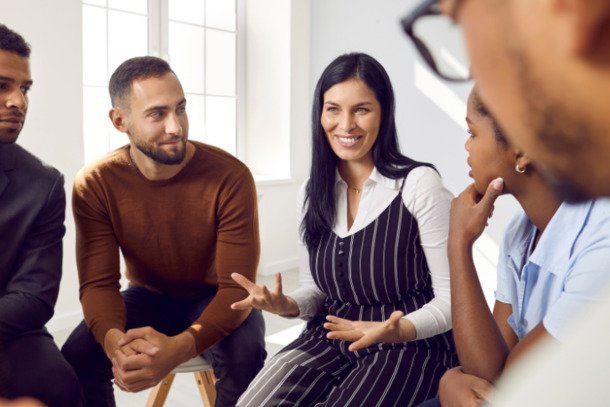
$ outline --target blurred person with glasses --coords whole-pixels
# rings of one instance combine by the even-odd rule
[[[414,8],[402,21],[403,28],[429,67],[441,77],[452,82],[476,78],[481,98],[504,130],[511,143],[527,152],[539,170],[553,186],[559,197],[572,201],[581,201],[593,197],[610,196],[610,114],[610,101],[605,90],[610,88],[610,3],[606,0],[556,0],[548,1],[514,0],[425,0]],[[582,320],[574,325],[572,339],[563,345],[547,343],[540,346],[504,375],[494,398],[493,405],[572,405],[576,403],[598,405],[607,402],[610,390],[603,380],[610,371],[610,361],[604,348],[610,339],[609,306],[598,306],[583,314]],[[436,31],[433,36],[448,41],[458,38],[464,42],[468,57],[461,65],[468,71],[452,69],[442,55],[442,47],[430,40],[423,27],[435,20],[455,30],[460,29],[460,35],[452,36]]]

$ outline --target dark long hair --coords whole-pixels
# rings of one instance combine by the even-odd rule
[[[313,249],[318,245],[323,234],[331,230],[335,220],[336,212],[334,194],[335,172],[339,160],[328,143],[321,121],[325,92],[334,85],[355,78],[364,82],[375,94],[381,108],[381,121],[378,136],[372,148],[372,156],[375,167],[384,176],[394,179],[403,178],[414,166],[429,165],[417,162],[401,154],[398,143],[395,119],[395,100],[392,86],[388,74],[380,63],[369,55],[362,53],[350,53],[339,56],[329,64],[323,72],[315,88],[312,111],[312,135],[313,139],[310,177],[306,187],[305,201],[307,210],[300,226],[303,239],[309,249]]]

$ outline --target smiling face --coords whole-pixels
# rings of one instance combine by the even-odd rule
[[[467,161],[470,168],[469,176],[473,178],[476,190],[481,194],[484,194],[490,182],[498,177],[502,177],[505,181],[507,188],[515,174],[514,168],[516,163],[514,151],[505,143],[499,140],[491,118],[481,113],[481,109],[477,105],[479,102],[474,91],[470,95],[468,100],[466,121],[467,121],[469,137],[465,144],[465,148],[468,153],[468,157]]]
[[[373,91],[361,79],[353,78],[343,82],[337,83],[326,91],[323,96],[323,107],[321,117],[321,124],[324,130],[329,144],[339,159],[348,162],[356,162],[373,163],[371,150],[378,136],[381,120],[381,107]]]
[[[10,51],[0,50],[0,143],[6,144],[15,142],[19,134],[23,127],[28,107],[28,98],[27,94],[32,84],[28,59]]]
[[[111,112],[111,117],[114,113],[113,122],[118,129],[128,134],[131,144],[156,163],[167,165],[174,165],[182,163],[186,155],[186,143],[188,136],[188,120],[186,112],[186,102],[182,88],[179,81],[173,73],[169,72],[159,77],[151,77],[134,81],[128,96]]]

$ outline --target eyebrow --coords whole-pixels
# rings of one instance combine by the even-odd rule
[[[144,112],[145,114],[153,111],[160,110],[165,110],[169,109],[169,106],[167,105],[154,105],[144,110]],[[186,100],[184,97],[177,105],[178,106],[185,105],[187,101]]]
[[[363,102],[361,102],[354,105],[354,107],[358,107],[366,105],[371,105],[374,103],[367,101]],[[339,105],[338,103],[331,101],[327,101],[323,104]]]
[[[14,78],[12,78],[0,75],[0,80],[6,81],[11,83],[15,83],[16,82]],[[32,86],[31,85],[33,84],[33,79],[32,81],[31,79],[24,82],[23,83],[23,84]]]

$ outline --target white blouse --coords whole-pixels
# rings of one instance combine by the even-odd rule
[[[424,166],[413,169],[408,175],[402,193],[404,205],[418,222],[421,243],[429,268],[435,297],[421,308],[403,317],[412,322],[416,329],[418,339],[424,339],[445,332],[451,328],[450,288],[447,246],[450,206],[453,196],[442,184],[441,178],[434,169]],[[350,236],[361,230],[371,223],[388,207],[400,189],[402,179],[391,179],[383,176],[375,168],[364,185],[356,217],[351,228],[347,227],[347,186],[337,171],[335,188],[336,218],[333,230],[341,239]],[[325,300],[326,296],[315,283],[310,269],[308,251],[299,233],[298,249],[299,253],[299,287],[289,295],[295,300],[299,307],[300,313],[298,317],[308,320],[315,316]],[[298,223],[300,227],[305,211],[304,204],[306,182],[301,186],[298,196]]]

